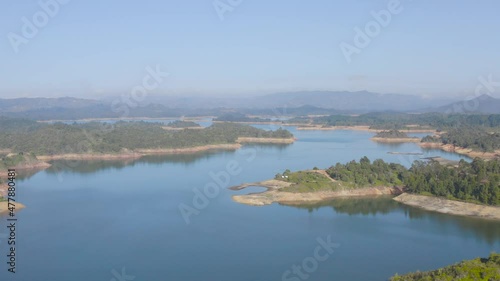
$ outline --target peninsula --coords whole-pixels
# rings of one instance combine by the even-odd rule
[[[318,202],[340,197],[391,195],[399,195],[393,200],[412,206],[443,213],[489,219],[500,220],[500,160],[483,161],[477,157],[472,163],[461,160],[456,167],[449,165],[443,165],[436,161],[423,162],[417,160],[409,170],[400,164],[387,163],[379,159],[372,162],[364,156],[359,162],[353,161],[346,164],[337,163],[326,170],[315,169],[311,170],[294,172],[287,170],[281,174],[277,174],[274,179],[231,187],[232,190],[240,190],[250,186],[259,186],[267,188],[265,192],[242,195],[233,195],[233,200],[240,203],[257,206],[279,203],[289,205],[297,205]]]

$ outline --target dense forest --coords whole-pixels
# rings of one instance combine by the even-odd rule
[[[377,113],[369,113],[356,116],[348,115],[333,115],[322,117],[317,117],[312,119],[314,124],[333,126],[351,126],[362,125],[369,126],[374,129],[389,130],[393,129],[400,130],[410,129],[409,125],[418,125],[422,127],[434,128],[441,130],[448,128],[467,126],[494,128],[492,127],[500,127],[500,114],[469,114],[452,114],[434,113],[414,114],[385,112]],[[299,117],[288,120],[291,123],[302,123],[309,122],[310,118],[303,118]]]
[[[421,142],[438,143],[471,149],[475,151],[488,152],[493,152],[500,149],[500,133],[492,131],[487,128],[466,126],[458,128],[450,128],[438,136],[427,136],[422,138]]]
[[[433,162],[415,162],[410,169],[404,180],[407,191],[411,193],[428,194],[466,201],[477,202],[490,205],[500,205],[500,160],[485,161],[476,157],[471,163],[461,160],[457,168],[452,168]]]
[[[429,272],[417,272],[401,276],[397,275],[389,279],[392,281],[421,281],[444,280],[474,280],[483,281],[500,280],[500,254],[493,253],[487,258],[479,258],[467,261],[463,261],[457,264]]]
[[[488,152],[492,152],[500,149],[500,133],[496,132],[491,132],[483,128],[467,127],[462,127],[460,128],[451,128],[441,135],[441,139],[443,144],[450,144],[456,146],[467,148],[480,151]]]
[[[32,152],[38,155],[46,155],[76,153],[117,153],[124,150],[166,148],[182,148],[214,144],[220,144],[235,143],[238,137],[283,138],[289,138],[294,137],[290,132],[281,128],[275,131],[267,131],[244,125],[224,123],[215,124],[207,128],[196,130],[168,131],[164,130],[161,123],[139,122],[118,122],[114,124],[108,124],[96,122],[81,124],[64,124],[60,123],[50,124],[41,124],[34,121],[28,121],[20,119],[4,119],[0,124],[0,149],[7,149],[13,152]]]
[[[426,194],[466,201],[491,205],[500,205],[500,160],[485,161],[476,157],[470,164],[462,159],[457,167],[445,166],[433,161],[427,162],[415,161],[410,169],[398,164],[387,163],[377,158],[372,164],[367,157],[363,157],[359,162],[353,161],[346,164],[338,163],[326,170],[331,178],[359,187],[391,185],[389,186],[405,186],[408,193]]]
[[[406,133],[396,130],[389,130],[387,131],[382,131],[378,133],[373,137],[377,138],[409,138],[409,137]]]
[[[378,186],[388,185],[393,186],[399,186],[403,184],[404,178],[408,171],[405,167],[399,164],[388,163],[380,159],[373,161],[373,163],[366,157],[361,158],[359,162],[354,161],[354,160],[345,164],[338,163],[334,166],[332,166],[326,170],[329,176],[333,179],[349,183],[353,183],[355,187]]]

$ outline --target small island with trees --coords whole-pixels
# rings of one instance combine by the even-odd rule
[[[194,129],[202,129],[204,128],[197,123],[192,121],[190,121],[177,120],[167,124],[167,125],[163,127],[163,129],[168,130],[175,130]]]
[[[375,136],[370,139],[377,142],[403,143],[401,142],[420,142],[421,140],[420,138],[416,137],[412,137],[408,136],[405,132],[403,132],[396,130],[387,130],[389,131],[384,131],[378,132]]]
[[[236,112],[232,112],[230,113],[226,113],[222,114],[213,120],[215,122],[221,122],[242,123],[263,123],[268,124],[273,122],[272,120],[268,118],[254,117],[250,117],[245,114],[240,113]]]

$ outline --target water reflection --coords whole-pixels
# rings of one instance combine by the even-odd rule
[[[206,160],[216,156],[217,155],[222,155],[235,152],[213,150],[213,151],[188,154],[164,155],[154,155],[146,156],[136,159],[104,160],[81,160],[77,161],[59,160],[51,162],[52,166],[46,170],[47,173],[52,174],[67,171],[85,174],[89,174],[104,170],[115,169],[119,170],[129,166],[135,166],[140,164],[161,165],[169,163],[190,165],[202,160]]]
[[[318,211],[321,208],[332,208],[338,214],[347,214],[351,216],[359,215],[366,216],[385,215],[393,212],[398,213],[403,213],[405,217],[425,223],[430,223],[434,226],[432,229],[443,235],[463,235],[476,238],[480,242],[486,242],[491,245],[498,241],[500,234],[500,222],[496,221],[444,214],[429,211],[405,205],[401,203],[394,201],[391,196],[379,196],[381,197],[349,198],[341,198],[314,204],[308,204],[292,207],[300,209],[306,209],[311,213]]]
[[[318,203],[295,206],[294,207],[301,209],[307,209],[311,213],[321,208],[328,207],[334,209],[336,213],[346,214],[351,215],[367,215],[386,214],[399,208],[399,204],[395,201],[389,196],[381,196],[383,197],[372,198],[374,197],[354,198],[340,198],[329,201],[322,202]]]
[[[407,217],[413,220],[431,221],[440,232],[452,235],[465,234],[471,237],[476,237],[478,241],[484,241],[491,245],[498,241],[500,234],[500,222],[491,220],[473,218],[461,216],[444,214],[428,211],[421,209],[408,206],[398,203],[404,211]]]

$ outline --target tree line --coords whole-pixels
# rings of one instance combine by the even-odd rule
[[[356,116],[339,114],[312,118],[313,124],[332,126],[353,126],[360,125],[369,126],[373,129],[388,130],[401,130],[410,129],[409,125],[418,125],[422,127],[427,127],[442,130],[449,128],[468,126],[489,128],[500,127],[500,114],[455,114],[433,113],[413,114],[407,113],[385,112],[377,112],[375,113],[369,113]],[[292,123],[309,122],[311,118],[302,118],[298,117],[287,121]]]
[[[478,158],[474,159],[471,163],[461,160],[457,167],[445,166],[433,161],[426,162],[422,161],[415,161],[409,169],[399,164],[387,163],[380,159],[371,162],[367,157],[363,157],[359,162],[353,161],[343,164],[339,163],[327,169],[328,175],[333,179],[353,184],[357,187],[378,186],[388,185],[393,186],[404,186],[409,193],[434,195],[451,199],[473,202],[491,205],[500,205],[500,160],[485,161]]]

